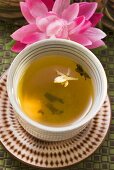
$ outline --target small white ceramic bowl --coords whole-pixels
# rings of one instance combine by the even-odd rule
[[[107,92],[107,81],[105,73],[103,68],[100,62],[97,58],[91,51],[79,44],[69,40],[55,39],[48,39],[50,40],[45,40],[37,42],[29,46],[19,53],[12,63],[10,67],[8,72],[7,83],[7,89],[9,98],[12,105],[15,111],[15,113],[20,123],[26,131],[37,138],[42,139],[40,140],[57,141],[64,140],[72,137],[78,133],[85,128],[85,127],[95,116],[100,109],[105,99]],[[17,87],[20,76],[27,65],[33,60],[46,54],[53,54],[51,53],[61,54],[59,55],[64,54],[68,57],[70,57],[77,61],[86,70],[90,76],[93,82],[94,90],[94,100],[91,108],[87,114],[81,119],[80,119],[72,124],[62,127],[51,127],[45,126],[34,121],[29,118],[21,109],[17,100]]]

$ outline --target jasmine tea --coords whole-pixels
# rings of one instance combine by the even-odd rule
[[[36,59],[30,63],[24,71],[19,81],[17,91],[18,101],[22,110],[28,117],[37,122],[44,125],[58,127],[62,126],[66,126],[70,124],[84,116],[90,109],[92,105],[93,99],[93,87],[91,78],[79,63],[63,55],[63,56],[58,57],[58,55],[47,55]]]

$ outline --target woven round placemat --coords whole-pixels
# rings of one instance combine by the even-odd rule
[[[93,51],[100,60],[105,68],[108,79],[108,93],[110,97],[112,109],[112,117],[110,129],[104,142],[96,152],[88,158],[80,163],[75,165],[70,168],[65,168],[65,170],[110,170],[114,170],[114,33],[110,31],[106,30],[105,31],[108,35],[105,40],[107,47],[107,49],[98,49]],[[17,29],[17,27],[15,27],[11,24],[7,25],[7,23],[1,21],[0,24],[0,75],[8,68],[13,59],[16,55],[10,51],[9,47],[7,44],[11,39],[10,40],[10,35],[13,31]],[[6,151],[4,147],[0,144],[0,170],[36,170],[36,168],[31,167],[26,165],[13,157]],[[40,170],[38,167],[37,169]]]

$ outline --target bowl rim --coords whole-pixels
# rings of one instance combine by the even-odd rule
[[[106,75],[104,69],[102,65],[96,56],[88,49],[82,45],[73,41],[69,40],[57,39],[45,39],[47,40],[42,40],[34,43],[28,46],[19,53],[13,61],[8,71],[7,80],[7,90],[9,98],[10,101],[14,109],[19,116],[26,122],[34,127],[44,131],[60,133],[58,132],[64,132],[71,131],[75,129],[77,129],[84,125],[93,119],[97,113],[100,109],[106,97],[107,93],[107,80]],[[21,58],[21,56],[25,55],[28,50],[30,50],[38,45],[41,45],[45,43],[49,44],[48,43],[50,42],[59,43],[63,43],[68,45],[71,46],[80,48],[80,49],[88,55],[91,55],[92,60],[97,63],[97,66],[100,67],[100,72],[102,72],[103,82],[104,80],[104,86],[102,98],[102,101],[100,101],[99,105],[96,109],[96,113],[95,113],[88,118],[87,121],[85,118],[80,124],[80,121],[75,124],[71,124],[67,126],[55,127],[47,126],[34,121],[31,119],[19,108],[14,96],[12,93],[12,88],[10,84],[11,77],[12,71],[14,66],[17,61],[19,62],[19,58]]]

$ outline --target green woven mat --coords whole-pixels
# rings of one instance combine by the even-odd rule
[[[94,52],[98,58],[99,58],[103,65],[106,71],[108,79],[108,93],[110,97],[111,101],[112,111],[113,114],[110,129],[108,134],[105,140],[100,148],[91,156],[85,160],[78,164],[68,168],[65,168],[65,170],[110,170],[114,170],[114,33],[108,31],[107,33],[108,35],[105,41],[108,47],[107,49],[98,50]],[[0,74],[2,74],[9,66],[15,56],[15,54],[11,52],[6,44],[11,40],[10,38],[10,34],[17,28],[12,25],[2,22],[0,22]],[[22,163],[11,156],[4,148],[0,143],[0,170],[36,170],[36,168],[33,168]]]

